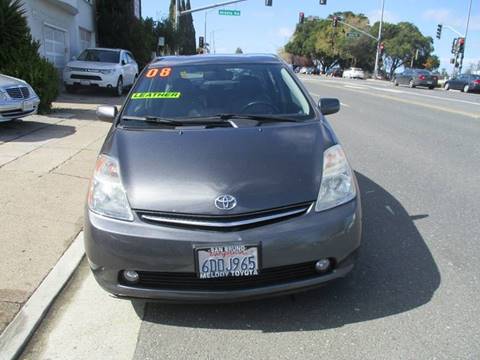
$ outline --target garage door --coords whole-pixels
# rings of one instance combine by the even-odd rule
[[[45,53],[45,56],[49,61],[53,63],[55,67],[59,68],[63,68],[66,63],[66,53],[67,49],[66,44],[66,32],[46,25],[44,27]]]

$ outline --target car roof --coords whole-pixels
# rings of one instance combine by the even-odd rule
[[[128,50],[116,48],[103,48],[97,47],[95,48],[88,48],[85,50],[94,50],[111,51],[128,51]]]
[[[149,67],[159,67],[167,65],[171,66],[180,65],[194,65],[217,64],[230,64],[234,63],[237,64],[280,63],[284,62],[275,55],[269,54],[246,54],[224,55],[213,55],[209,54],[207,55],[201,54],[203,55],[177,56],[172,56],[158,57],[150,63]]]

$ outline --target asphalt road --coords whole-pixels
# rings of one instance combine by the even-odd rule
[[[307,77],[303,79],[313,97],[338,97],[343,104],[341,113],[328,117],[346,150],[360,183],[364,213],[363,247],[357,268],[349,277],[323,288],[293,296],[246,303],[223,305],[168,305],[156,303],[137,303],[126,310],[125,301],[118,308],[118,318],[125,318],[125,311],[137,311],[138,326],[125,327],[123,333],[128,340],[137,339],[129,350],[135,359],[465,359],[480,359],[480,271],[478,265],[480,254],[480,95],[418,89],[396,88],[387,83]],[[98,325],[95,303],[107,295],[98,290],[98,300],[90,292],[90,304],[66,328],[78,327],[78,339],[62,339],[61,330],[55,331],[83,295],[81,287],[69,286],[25,353],[25,358],[59,358],[44,350],[50,337],[49,348],[75,359],[72,342],[88,344],[88,329]],[[109,331],[103,331],[101,338],[105,348],[92,350],[91,358],[127,358],[114,349],[119,336],[109,338]],[[102,328],[116,329],[115,302],[108,306],[112,313],[110,324],[101,323]],[[75,282],[89,275],[87,270]]]

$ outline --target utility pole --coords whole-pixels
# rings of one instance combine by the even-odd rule
[[[380,51],[380,45],[382,37],[382,30],[383,24],[384,12],[385,0],[382,0],[382,5],[381,18],[379,26],[379,30],[378,35],[377,42],[376,57],[375,62],[374,77],[377,78],[378,76],[379,65]]]
[[[468,13],[467,20],[466,29],[464,37],[464,48],[466,43],[469,27],[469,26],[471,15],[472,4],[473,0],[470,0]],[[463,51],[460,55],[459,74],[463,73],[462,72],[463,63],[464,57],[464,53]]]

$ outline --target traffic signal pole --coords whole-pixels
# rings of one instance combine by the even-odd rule
[[[376,55],[374,73],[374,78],[378,78],[379,65],[380,53],[380,45],[382,37],[382,31],[384,14],[385,0],[382,0],[382,5],[381,18],[379,26],[379,29],[377,41]]]
[[[472,4],[473,0],[470,0],[468,13],[467,20],[466,29],[464,37],[464,49],[466,43],[469,27],[469,26],[471,15]],[[464,56],[464,52],[462,52],[460,56],[459,72],[461,75],[462,71]]]

